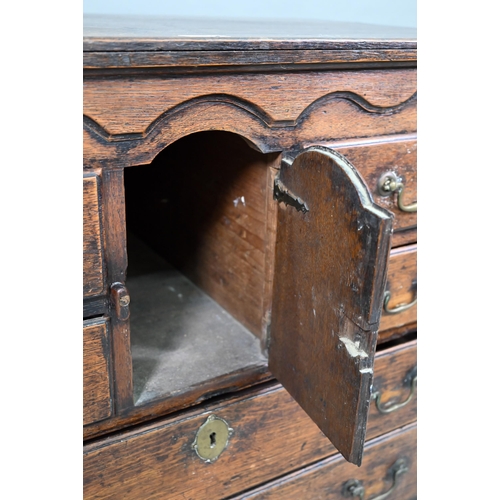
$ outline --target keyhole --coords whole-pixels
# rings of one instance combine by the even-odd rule
[[[210,440],[210,448],[214,448],[216,445],[216,432],[212,432],[209,436]]]

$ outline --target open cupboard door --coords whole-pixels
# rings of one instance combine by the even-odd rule
[[[279,203],[273,300],[269,352],[269,367],[276,377],[348,461],[361,464],[371,392],[376,341],[386,279],[392,229],[392,214],[374,204],[366,186],[354,167],[340,154],[324,147],[312,147],[301,152],[291,164],[284,161],[274,189],[274,194]]]

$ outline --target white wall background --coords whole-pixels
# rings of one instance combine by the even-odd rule
[[[251,0],[241,1],[219,0],[84,0],[83,9],[84,13],[188,16],[233,17],[279,19],[291,18],[296,19],[314,19],[338,21],[359,22],[392,26],[417,27],[417,0]]]

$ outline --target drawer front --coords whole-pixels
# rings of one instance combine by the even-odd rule
[[[90,424],[112,416],[112,409],[111,388],[109,370],[109,320],[104,319],[84,321],[83,330],[83,420],[84,425]]]
[[[85,448],[84,465],[85,498],[119,498],[124,499],[153,498],[216,498],[227,497],[269,481],[275,477],[303,467],[337,452],[306,414],[281,386],[276,385],[268,389],[255,391],[250,397],[207,407],[203,413],[192,413],[144,427],[140,430],[95,442]],[[400,401],[408,395],[403,380],[408,370],[415,363],[416,342],[378,354],[375,364],[375,382],[382,395],[382,403],[386,404]],[[196,454],[192,447],[198,430],[211,413],[223,419],[235,430],[227,447],[214,463],[205,463]],[[367,436],[371,439],[394,428],[414,421],[416,416],[416,401],[413,397],[409,403],[391,414],[380,414],[373,401],[370,411]]]
[[[384,498],[402,500],[417,499],[417,458],[416,454],[417,436],[416,425],[412,425],[366,444],[363,463],[360,468],[348,463],[338,455],[331,457],[301,471],[290,475],[237,498],[241,499],[270,500],[301,498],[313,500],[356,498]],[[354,490],[359,494],[348,494]],[[364,491],[364,497],[358,496]]]
[[[368,144],[362,144],[340,147],[332,146],[352,163],[360,173],[365,181],[376,203],[394,214],[394,222],[393,247],[416,242],[417,212],[406,212],[398,207],[398,195],[394,194],[387,196],[382,196],[378,188],[380,180],[389,172],[393,172],[400,179],[404,187],[401,203],[404,207],[416,202],[417,198],[417,142],[415,138],[405,140]]]
[[[378,436],[404,425],[417,420],[417,392],[416,388],[417,376],[417,340],[379,352],[375,360],[372,393],[372,397],[368,422],[368,428],[370,436]]]
[[[416,302],[417,294],[417,244],[395,249],[391,251],[387,277],[386,292],[390,292],[390,298],[382,313],[379,330],[382,333],[381,338],[387,337],[390,332],[405,325],[411,325],[416,323],[417,319],[417,306]]]
[[[83,298],[102,294],[104,290],[103,263],[103,253],[99,205],[99,177],[92,175],[83,178]]]

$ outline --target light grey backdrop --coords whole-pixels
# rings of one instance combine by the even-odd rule
[[[84,0],[84,13],[121,14],[130,14],[188,16],[234,17],[280,19],[288,18],[301,19],[314,19],[340,21],[359,22],[383,25],[410,27],[417,28],[417,9],[416,0],[252,0],[241,1],[219,0],[177,0],[173,1],[163,0]]]

